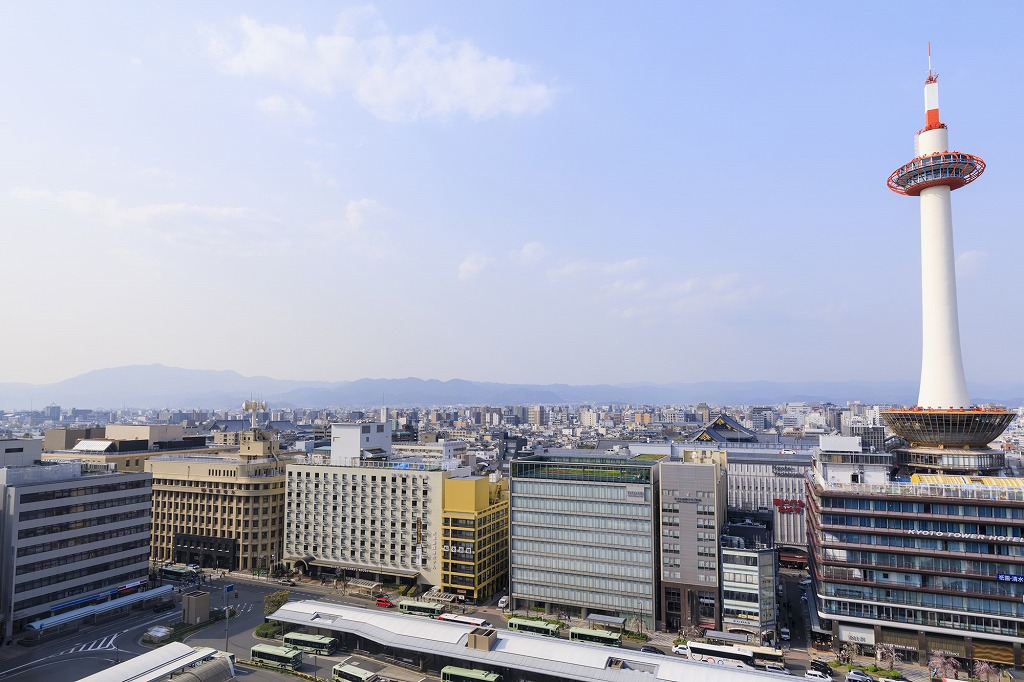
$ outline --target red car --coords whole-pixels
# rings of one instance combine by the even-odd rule
[[[390,608],[396,606],[391,600],[386,597],[379,597],[376,601],[376,606],[384,608]]]

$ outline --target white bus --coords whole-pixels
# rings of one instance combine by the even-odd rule
[[[483,619],[453,614],[445,613],[438,616],[438,620],[459,623],[476,627],[492,627],[491,623]]]
[[[672,650],[691,660],[721,666],[748,669],[755,669],[755,656],[751,650],[743,647],[708,644],[690,641],[686,646],[685,651],[681,646]]]

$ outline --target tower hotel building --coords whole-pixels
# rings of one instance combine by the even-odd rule
[[[921,386],[918,406],[884,412],[882,417],[903,443],[887,452],[873,452],[854,437],[823,437],[807,478],[808,534],[814,590],[811,599],[812,631],[833,637],[833,643],[848,642],[869,646],[885,643],[898,647],[905,659],[925,663],[932,654],[957,656],[965,664],[978,660],[1021,666],[1024,631],[1024,480],[1000,476],[1004,454],[988,447],[1016,415],[1003,409],[971,407],[961,358],[953,252],[950,192],[978,178],[984,169],[984,161],[970,154],[948,151],[947,130],[939,118],[937,77],[929,70],[925,86],[926,127],[916,136],[917,157],[890,175],[889,187],[899,194],[921,197],[923,338]]]

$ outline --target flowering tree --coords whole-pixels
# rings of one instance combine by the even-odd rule
[[[858,654],[859,648],[857,645],[851,642],[847,642],[842,647],[839,652],[838,656],[841,661],[846,664],[852,663],[854,656]]]
[[[888,670],[893,670],[895,664],[900,663],[902,660],[900,651],[892,644],[877,644],[875,647],[877,661],[887,666]]]
[[[690,624],[680,629],[679,633],[682,638],[688,641],[699,639],[703,636],[703,630],[698,626],[694,624]]]
[[[979,660],[975,662],[973,669],[974,678],[983,679],[987,682],[993,677],[999,675],[997,668],[987,661]]]
[[[928,665],[932,670],[934,675],[945,677],[956,677],[962,666],[956,657],[933,652],[929,658]]]

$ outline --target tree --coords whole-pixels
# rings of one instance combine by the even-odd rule
[[[853,657],[859,653],[859,646],[851,642],[845,642],[839,652],[839,660],[848,665],[853,662]]]
[[[690,624],[680,629],[679,633],[682,638],[688,641],[699,639],[703,636],[703,630],[695,624]]]
[[[983,679],[987,682],[989,681],[991,677],[1000,675],[998,669],[987,661],[979,660],[974,663],[973,673],[974,677],[979,679]]]
[[[953,676],[955,678],[962,667],[961,663],[955,656],[951,656],[935,652],[932,652],[927,665],[932,669],[934,675],[945,677]]]
[[[930,669],[931,669],[932,677],[938,676],[940,674],[945,675],[945,670],[946,660],[944,655],[932,652],[927,664]]]
[[[892,644],[877,644],[875,647],[877,661],[887,666],[888,670],[892,671],[895,664],[900,663],[902,660],[900,651]]]
[[[264,614],[269,615],[275,612],[284,606],[289,600],[290,590],[282,590],[267,594],[264,599]]]

